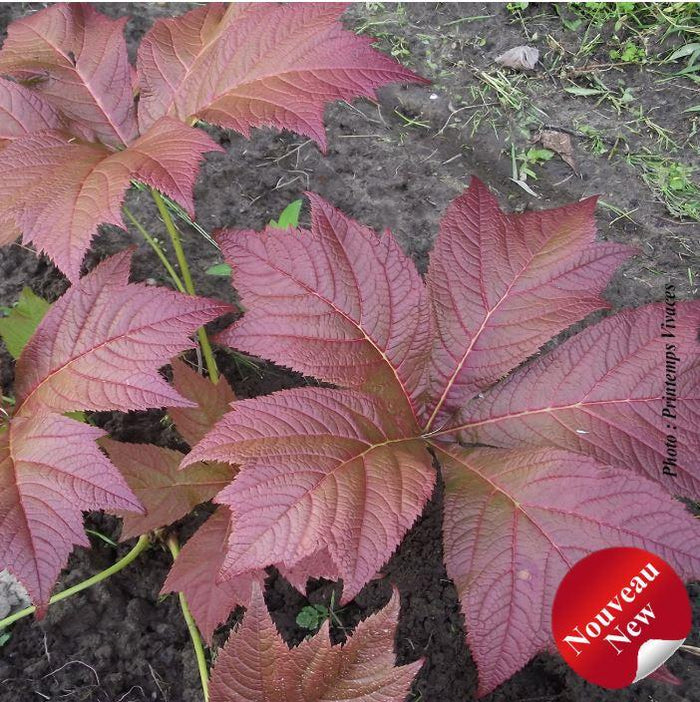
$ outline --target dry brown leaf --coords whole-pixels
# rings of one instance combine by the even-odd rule
[[[543,147],[558,154],[563,161],[570,166],[574,173],[579,174],[573,148],[571,137],[567,133],[554,130],[542,130],[538,136],[538,140]]]

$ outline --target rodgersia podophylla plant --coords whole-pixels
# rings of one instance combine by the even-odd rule
[[[344,603],[376,576],[421,513],[441,472],[444,494],[443,546],[447,571],[458,591],[483,694],[493,689],[551,643],[550,608],[557,585],[572,564],[593,550],[613,545],[643,546],[660,555],[689,580],[700,572],[700,527],[674,495],[699,498],[698,302],[676,303],[671,327],[662,302],[608,316],[544,354],[539,349],[560,332],[608,305],[601,295],[613,271],[634,252],[617,244],[596,241],[593,198],[551,211],[504,214],[487,188],[477,180],[444,213],[424,281],[388,231],[379,236],[311,193],[311,227],[221,232],[217,237],[245,313],[214,341],[324,382],[239,402],[218,369],[203,325],[232,310],[226,303],[197,297],[173,215],[194,217],[192,188],[203,153],[221,149],[197,124],[212,123],[244,133],[263,125],[289,129],[325,144],[322,113],[327,101],[367,96],[386,82],[421,80],[339,24],[342,6],[315,4],[209,6],[155,24],[140,44],[135,68],[128,61],[121,20],[111,20],[86,5],[55,5],[12,24],[0,55],[0,170],[0,243],[21,239],[48,255],[73,284],[51,307],[27,294],[0,328],[9,350],[18,357],[0,434],[0,564],[21,580],[42,614],[73,545],[87,545],[81,511],[101,509],[123,516],[123,538],[152,536],[212,498],[218,507],[178,554],[162,590],[182,592],[206,641],[238,604],[249,611],[218,657],[211,683],[212,701],[403,700],[421,662],[394,668],[393,641],[399,598],[361,624],[343,648],[329,646],[328,628],[292,651],[282,642],[264,606],[261,585],[270,564],[303,591],[310,576],[342,580]],[[165,264],[178,291],[129,282],[130,251],[120,252],[81,277],[82,260],[100,223],[122,224],[123,197],[133,181],[150,189],[171,239],[180,273],[148,231],[144,234]],[[86,420],[83,411],[129,411],[165,407],[190,452],[113,440]],[[673,353],[676,460],[669,466],[662,410],[669,407],[666,358]],[[178,359],[198,334],[209,379]],[[208,680],[201,642],[194,636],[204,683]],[[172,383],[157,372],[170,363]]]

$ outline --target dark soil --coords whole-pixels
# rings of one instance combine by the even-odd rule
[[[417,3],[404,8],[405,23],[393,28],[405,38],[411,53],[405,62],[436,81],[432,87],[393,87],[380,91],[379,103],[336,104],[327,110],[330,151],[323,157],[315,145],[293,135],[258,129],[250,140],[212,128],[211,132],[228,153],[210,155],[199,179],[196,194],[198,221],[209,231],[225,226],[259,228],[308,188],[319,192],[347,213],[378,230],[389,227],[423,269],[443,210],[474,174],[486,182],[510,209],[553,206],[596,193],[625,210],[636,208],[634,221],[599,211],[601,238],[638,245],[641,254],[622,268],[606,291],[613,309],[663,299],[663,284],[672,279],[681,298],[695,292],[687,273],[694,244],[688,224],[672,219],[639,179],[620,165],[576,148],[581,177],[571,177],[568,166],[553,159],[535,184],[541,199],[531,198],[510,180],[510,159],[502,154],[503,138],[489,130],[474,134],[453,126],[441,129],[450,116],[452,92],[463,91],[472,78],[467,64],[485,67],[504,49],[524,43],[521,26],[512,24],[503,6]],[[0,651],[0,698],[1,702],[55,700],[114,702],[194,702],[202,697],[190,642],[175,598],[157,595],[171,563],[165,550],[156,545],[134,565],[100,585],[51,608],[44,622],[25,619],[13,627],[11,639]],[[443,568],[441,546],[441,498],[440,489],[385,569],[386,579],[370,583],[339,616],[347,628],[386,603],[393,582],[401,592],[402,611],[396,642],[399,663],[426,658],[411,698],[431,702],[465,702],[476,697],[476,669],[467,649],[455,591]],[[647,680],[625,691],[607,692],[582,682],[558,657],[542,654],[485,700],[553,702],[607,700],[700,700],[700,663],[688,654],[678,653],[668,666],[684,683],[676,688]],[[64,291],[67,283],[51,265],[17,244],[0,251],[0,305],[14,302],[25,284],[52,301]],[[178,437],[161,423],[162,412],[97,414],[94,419],[118,439],[177,445]],[[240,398],[306,382],[301,378],[261,363],[256,370],[241,365],[223,349],[217,358]],[[136,234],[110,229],[101,234],[87,259],[86,267],[131,243],[137,246],[132,278],[168,284],[156,259]],[[304,635],[294,617],[307,600],[272,572],[266,599],[281,632],[292,643]],[[96,538],[92,550],[76,549],[56,590],[61,590],[110,565],[131,546],[115,548]],[[225,280],[202,274],[217,258],[216,251],[190,230],[186,246],[199,293],[233,299]],[[104,5],[100,9],[113,15],[133,14],[127,33],[132,50],[155,16],[174,14],[183,9],[165,4]],[[668,87],[661,96],[665,126],[677,130],[686,94]],[[148,228],[160,231],[155,209],[140,193],[130,193],[129,204]],[[547,114],[561,126],[570,123],[570,103],[551,90]],[[477,25],[455,22],[466,16],[494,15],[483,45],[473,43]],[[112,537],[119,536],[118,520],[102,515],[86,515],[88,526]],[[0,7],[1,26],[36,6],[9,3]],[[0,386],[11,391],[12,363],[0,344]],[[311,582],[308,597],[313,602],[329,602],[331,583]],[[207,512],[206,506],[178,527],[184,540]],[[695,606],[695,632],[700,624],[700,585],[689,587]],[[365,22],[365,4],[352,7],[350,25]],[[407,125],[395,111],[426,124],[426,128]],[[223,643],[227,629],[217,633],[217,643]]]

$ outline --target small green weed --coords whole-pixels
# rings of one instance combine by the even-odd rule
[[[308,605],[302,608],[297,615],[296,622],[299,626],[307,630],[311,633],[316,633],[327,619],[337,626],[343,627],[342,623],[338,616],[342,609],[335,610],[335,592],[333,592],[328,606],[321,604]]]
[[[506,5],[507,10],[511,13],[516,13],[521,12],[526,9],[527,9],[530,3],[528,2],[511,2]]]
[[[586,138],[585,144],[590,152],[597,155],[605,155],[608,151],[602,132],[587,124],[579,124],[577,127],[578,131]]]
[[[301,609],[296,618],[296,622],[299,626],[312,632],[317,631],[326,619],[330,619],[330,612],[328,608],[323,605],[307,605]]]
[[[587,56],[603,42],[602,35],[611,30],[614,36],[604,39],[607,43],[611,41],[617,43],[608,51],[611,61],[633,64],[660,63],[671,59],[661,57],[670,52],[664,41],[673,35],[685,44],[692,44],[700,32],[700,3],[611,2],[575,2],[567,4],[553,4],[554,9],[563,26],[570,31],[583,34],[577,56]],[[656,51],[650,50],[650,45],[656,46]]]
[[[524,151],[517,152],[514,144],[511,144],[511,161],[512,171],[511,180],[529,194],[535,197],[540,197],[528,184],[528,179],[537,180],[537,176],[535,171],[535,167],[540,166],[551,159],[555,155],[552,151],[544,148],[532,147]]]
[[[540,166],[548,161],[554,156],[554,152],[549,149],[532,147],[527,150],[516,153],[512,146],[513,171],[515,180],[525,181],[529,178],[537,181],[537,176],[535,171],[535,167]]]
[[[411,52],[407,41],[402,37],[391,37],[391,47],[390,51],[391,55],[397,59],[404,59],[410,56]]]
[[[611,59],[619,62],[626,63],[643,64],[647,62],[647,56],[646,49],[631,40],[626,40],[619,48],[610,50],[609,55]]]
[[[664,202],[669,213],[676,217],[693,219],[700,222],[700,185],[693,179],[696,169],[690,166],[665,157],[652,154],[632,154],[627,157],[628,163],[637,169],[644,181],[654,194]]]
[[[676,3],[634,2],[574,2],[566,6],[574,15],[598,28],[613,22],[614,31],[627,30],[636,34],[662,32],[664,37],[673,34],[700,34],[700,7],[696,2]]]
[[[571,94],[584,97],[597,97],[596,105],[600,105],[603,101],[609,103],[619,115],[636,99],[631,89],[623,83],[619,83],[617,88],[611,88],[596,74],[592,73],[589,79],[589,86],[581,86],[572,82],[572,85],[563,87],[564,91]]]

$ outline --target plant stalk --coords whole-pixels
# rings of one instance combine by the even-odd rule
[[[124,205],[123,210],[129,220],[144,238],[154,251],[162,263],[169,275],[175,286],[180,292],[185,293],[186,291],[183,283],[163,251],[156,241],[136,218],[128,208]]]
[[[200,633],[197,627],[188,605],[184,593],[179,592],[178,596],[181,609],[191,639],[195,654],[203,692],[204,702],[209,702],[209,676],[204,647]],[[171,535],[166,541],[174,561],[176,559],[180,551],[178,542],[175,536]]]
[[[151,194],[171,239],[182,275],[186,292],[192,296],[196,294],[188,263],[181,242],[179,232],[161,195],[157,190],[151,188]],[[218,383],[219,373],[208,337],[203,327],[198,330],[198,337],[210,379],[214,383]]]
[[[125,568],[139,556],[143,551],[147,549],[150,543],[148,535],[143,535],[138,540],[134,547],[121,559],[108,568],[77,584],[51,597],[49,601],[50,605],[72,596],[110,577]],[[32,614],[36,611],[36,606],[31,606],[10,615],[0,621],[0,630],[21,619]]]

